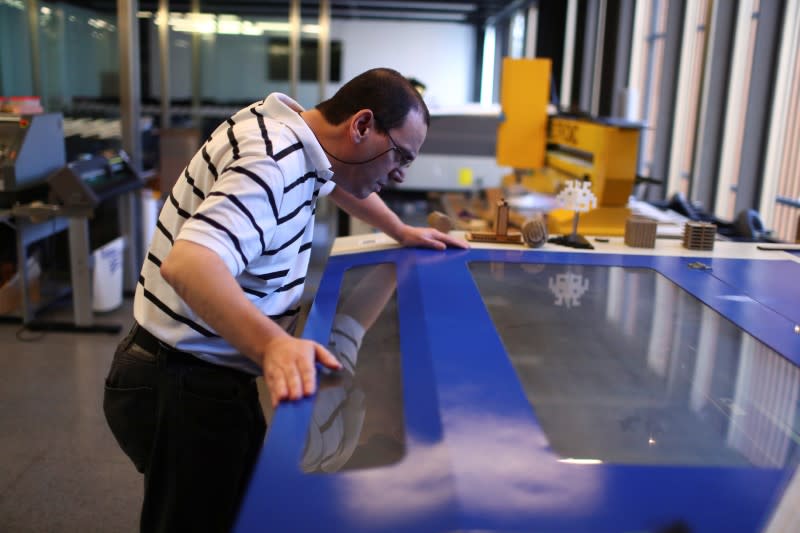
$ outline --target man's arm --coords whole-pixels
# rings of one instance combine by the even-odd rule
[[[414,246],[427,247],[442,250],[449,246],[468,249],[469,245],[463,240],[446,234],[432,228],[424,228],[411,226],[403,223],[395,213],[391,211],[377,194],[373,193],[364,199],[359,199],[345,191],[342,187],[336,186],[330,196],[333,201],[342,209],[349,214],[379,229],[405,246]]]
[[[329,368],[340,369],[341,365],[324,347],[312,341],[293,338],[249,301],[221,258],[210,249],[190,241],[178,240],[162,263],[161,274],[177,293],[205,322],[243,354],[258,364],[262,369],[269,388],[273,407],[283,398],[296,399],[314,392],[316,384],[314,363],[316,359]]]

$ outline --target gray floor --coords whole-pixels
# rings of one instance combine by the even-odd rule
[[[94,316],[97,323],[117,323],[123,327],[119,335],[20,332],[20,324],[0,324],[0,490],[0,531],[4,533],[31,532],[137,532],[142,495],[142,478],[119,448],[106,425],[102,409],[103,385],[116,345],[132,325],[132,300],[126,299],[119,310]],[[306,311],[316,291],[335,234],[336,212],[324,202],[318,205],[317,227],[303,301]],[[67,320],[72,317],[68,301],[66,306],[37,318]],[[263,380],[259,379],[261,398],[267,420],[272,417]],[[299,326],[301,332],[305,317],[303,312]]]
[[[20,324],[1,324],[0,329],[0,434],[0,529],[6,532],[121,532],[138,530],[138,510],[141,504],[141,477],[120,450],[106,425],[102,410],[103,382],[117,342],[123,335],[54,333],[38,334],[24,332],[25,338],[37,339],[24,342],[17,339]],[[97,317],[97,322],[123,324],[123,330],[131,325],[131,304],[127,300],[118,311]]]
[[[116,345],[132,325],[132,299],[126,299],[121,308],[110,313],[94,315],[96,323],[121,324],[122,330],[119,335],[93,334],[20,332],[21,324],[0,324],[0,531],[4,533],[119,532],[138,531],[138,520],[142,499],[142,477],[119,448],[106,424],[102,409],[103,385]],[[318,224],[319,237],[315,241],[303,299],[306,312],[316,291],[332,241],[329,215]],[[65,305],[39,317],[43,319],[71,320],[71,304],[68,300]],[[262,378],[258,382],[267,421],[272,417]],[[302,312],[300,328],[306,316]]]
[[[94,334],[20,332],[20,324],[0,324],[0,496],[0,530],[5,533],[28,532],[116,532],[138,531],[138,520],[142,497],[142,477],[119,448],[105,422],[102,406],[104,380],[117,343],[132,325],[132,301],[126,299],[120,309],[110,313],[95,316],[96,322],[122,325],[120,335]],[[69,308],[46,314],[43,318],[69,319]],[[271,415],[263,380],[258,380],[267,418]]]

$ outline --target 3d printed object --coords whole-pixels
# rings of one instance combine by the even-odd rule
[[[643,248],[654,248],[657,228],[657,222],[650,218],[638,216],[633,216],[627,219],[625,228],[624,241],[627,246]]]
[[[688,249],[697,250],[713,250],[716,231],[716,225],[711,223],[690,221],[685,224],[683,239],[683,246]]]
[[[597,207],[597,198],[591,190],[591,182],[578,180],[567,180],[565,188],[558,194],[557,200],[565,209],[574,211],[572,234],[551,238],[548,242],[581,249],[592,249],[593,247],[585,238],[577,233],[580,212],[586,212]]]
[[[508,233],[508,203],[503,199],[497,201],[497,206],[495,228],[495,232],[468,232],[466,235],[467,240],[479,242],[494,242],[501,243],[518,244],[522,243],[522,237],[518,232]]]
[[[530,247],[537,248],[543,246],[547,240],[548,236],[546,223],[542,215],[537,215],[526,220],[523,224],[521,230],[522,237],[526,245]]]
[[[429,226],[434,228],[444,233],[447,233],[453,229],[454,225],[452,219],[444,213],[438,211],[434,211],[429,214],[427,220]]]

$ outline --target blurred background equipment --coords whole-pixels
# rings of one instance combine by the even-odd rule
[[[32,115],[0,115],[0,208],[7,208],[18,202],[27,202],[43,198],[47,193],[46,177],[66,164],[66,156],[63,139],[63,119],[59,113]]]

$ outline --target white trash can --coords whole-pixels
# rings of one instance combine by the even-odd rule
[[[125,237],[118,237],[94,251],[93,256],[94,267],[93,274],[93,292],[92,307],[94,312],[104,312],[111,311],[121,306],[123,294],[122,288],[123,272],[123,259],[125,244]]]

